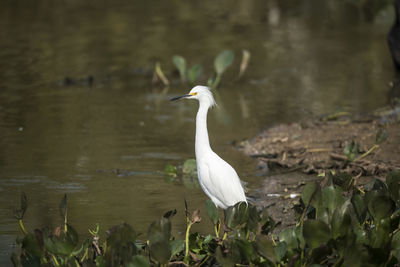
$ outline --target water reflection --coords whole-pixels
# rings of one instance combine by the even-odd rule
[[[144,1],[107,3],[72,1],[50,4],[44,1],[5,1],[0,11],[0,169],[0,244],[5,254],[0,254],[0,264],[7,262],[14,238],[18,233],[12,214],[21,191],[26,191],[30,202],[25,223],[30,229],[59,223],[57,206],[64,193],[69,193],[70,221],[82,233],[98,221],[104,229],[123,221],[131,222],[138,231],[145,232],[150,221],[171,209],[178,208],[176,231],[181,231],[183,226],[183,198],[192,206],[203,208],[205,196],[196,186],[185,187],[183,183],[166,183],[161,172],[166,164],[177,164],[194,156],[194,120],[197,103],[169,103],[169,98],[191,89],[179,84],[179,77],[173,75],[172,55],[181,54],[192,63],[201,63],[204,68],[203,82],[212,75],[214,56],[226,48],[235,51],[236,61],[224,76],[218,98],[219,107],[209,112],[210,140],[215,151],[230,163],[253,190],[260,185],[260,178],[256,176],[254,162],[232,148],[230,142],[252,136],[265,127],[276,123],[299,120],[343,108],[351,112],[369,111],[386,103],[387,83],[392,79],[392,67],[385,40],[393,18],[390,7],[377,7],[371,12],[351,1],[318,1],[314,0],[290,1],[190,1],[186,2]],[[150,85],[155,60],[160,61],[173,86],[165,88]],[[249,50],[252,55],[247,71],[238,82],[239,58],[243,49]],[[130,175],[122,177],[110,170],[122,170]],[[74,82],[65,84],[66,78]]]

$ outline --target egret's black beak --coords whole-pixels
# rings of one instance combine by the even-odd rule
[[[170,101],[173,101],[178,100],[182,98],[190,97],[193,95],[187,94],[185,95],[184,95],[176,97],[170,99]]]

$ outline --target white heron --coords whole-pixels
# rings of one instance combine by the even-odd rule
[[[210,146],[207,127],[207,117],[208,109],[212,107],[216,104],[212,93],[208,87],[204,86],[195,86],[188,94],[170,99],[173,100],[177,100],[183,98],[199,100],[199,107],[196,118],[195,152],[196,158],[198,177],[199,182],[203,190],[216,206],[225,209],[239,202],[247,202],[244,190],[240,180],[234,168],[215,153]]]

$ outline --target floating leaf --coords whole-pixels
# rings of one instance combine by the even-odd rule
[[[58,228],[55,234],[50,234],[48,230],[45,231],[44,242],[44,246],[46,250],[53,254],[58,255],[69,256],[74,250],[77,245],[78,241],[78,235],[74,228],[67,224],[66,227],[68,231],[63,231]]]
[[[185,161],[182,167],[182,170],[183,174],[189,175],[192,176],[196,176],[197,174],[197,167],[196,160],[194,159],[189,159]]]
[[[303,229],[303,235],[306,242],[312,249],[317,248],[326,243],[330,240],[330,231],[329,226],[325,223],[321,221],[317,220],[308,220],[304,222]]]
[[[336,207],[340,206],[343,204],[344,200],[341,188],[336,188],[333,186],[326,186],[322,191],[322,203],[323,207],[328,208],[329,214],[332,215]]]
[[[239,202],[232,206],[227,208],[225,212],[225,223],[228,227],[232,229],[246,222],[247,218],[247,203],[243,202]]]
[[[178,55],[174,55],[172,60],[174,64],[178,70],[180,75],[181,81],[184,82],[186,78],[186,61],[183,57]]]
[[[218,263],[222,266],[227,267],[231,267],[235,266],[235,259],[229,256],[225,256],[222,251],[220,246],[218,246],[216,251],[216,255],[215,256]]]
[[[340,208],[336,208],[333,213],[331,221],[331,225],[332,233],[334,239],[338,238],[338,237],[346,235],[348,231],[351,224],[351,218],[349,210],[349,208],[351,204],[349,200],[347,200]]]
[[[22,248],[26,250],[28,253],[37,257],[41,257],[42,256],[42,252],[41,245],[35,235],[31,233],[29,233],[23,238],[22,243]]]
[[[218,210],[214,203],[209,199],[207,199],[205,203],[206,209],[207,214],[210,219],[215,226],[217,224],[219,219]]]
[[[344,173],[339,173],[333,174],[331,173],[327,174],[331,177],[334,184],[340,186],[342,189],[347,191],[351,189],[353,184],[353,179],[351,175],[343,172]]]
[[[365,203],[364,198],[359,194],[354,194],[351,199],[351,202],[353,206],[355,213],[360,224],[363,224],[366,217],[367,211],[367,207]]]
[[[167,164],[164,169],[164,174],[168,176],[175,177],[177,176],[177,170],[176,166],[169,164]]]
[[[198,64],[197,64],[189,68],[187,76],[188,76],[189,83],[193,85],[202,74],[203,70],[202,66]]]
[[[214,64],[217,75],[220,75],[225,72],[226,69],[233,63],[234,57],[234,53],[230,50],[223,50],[215,59]]]
[[[283,229],[278,235],[280,243],[281,242],[285,242],[287,245],[289,249],[294,250],[298,248],[298,241],[295,229],[293,228],[286,228],[288,229]]]

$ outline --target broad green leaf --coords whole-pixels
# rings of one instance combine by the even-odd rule
[[[334,239],[335,239],[346,234],[348,231],[351,224],[351,219],[349,207],[351,207],[351,205],[350,200],[348,200],[340,207],[335,209],[332,216],[331,223],[332,234]]]
[[[388,173],[386,177],[386,183],[388,187],[388,190],[392,199],[398,204],[400,204],[400,171],[393,171],[389,173]]]
[[[171,241],[170,248],[171,246],[171,255],[172,257],[177,254],[183,251],[184,247],[185,243],[184,245],[184,240],[174,239],[176,240]]]
[[[149,264],[148,258],[142,255],[136,255],[134,256],[133,256],[130,262],[130,263],[127,264],[128,267],[150,267],[150,262]]]
[[[43,256],[42,255],[42,253],[40,245],[35,235],[31,233],[29,233],[23,238],[22,243],[22,248],[32,255],[39,257]]]
[[[248,213],[247,212],[247,203],[243,202],[239,202],[232,206],[227,208],[225,214],[225,222],[228,227],[232,229],[246,222]]]
[[[209,199],[207,199],[205,203],[206,209],[207,214],[210,219],[215,226],[217,224],[219,219],[218,210],[214,203]]]
[[[331,237],[329,226],[325,223],[321,221],[315,220],[308,220],[304,222],[303,229],[303,235],[306,242],[312,249],[317,248],[326,243],[330,240],[330,235]]]
[[[186,61],[183,57],[178,55],[174,55],[172,60],[173,60],[174,65],[175,65],[179,72],[181,79],[182,82],[185,81],[186,77]]]
[[[344,149],[344,153],[350,161],[352,161],[358,156],[361,151],[360,150],[360,145],[353,140],[351,142],[346,145]]]
[[[399,250],[400,252],[400,231],[397,231],[393,236],[391,242],[391,248],[394,249]]]
[[[288,249],[288,246],[286,242],[279,242],[274,249],[275,250],[275,254],[278,261],[278,262],[282,261],[284,256],[285,256]]]
[[[304,187],[301,194],[301,198],[303,202],[306,207],[310,204],[311,200],[315,193],[319,188],[319,185],[315,182],[309,182],[311,183],[307,183]]]
[[[223,255],[223,253],[220,246],[218,246],[216,250],[216,254],[215,254],[217,262],[222,266],[225,267],[231,267],[235,266],[235,259],[234,259],[228,255],[227,256]]]
[[[214,64],[217,75],[220,75],[225,72],[226,69],[233,63],[234,57],[234,53],[230,50],[223,50],[215,59]]]
[[[335,209],[335,208],[340,206],[344,203],[344,199],[343,197],[341,188],[337,187],[336,189],[334,186],[326,186],[322,191],[322,201],[323,207],[328,208],[329,214],[330,215],[332,215]]]
[[[359,194],[353,194],[352,199],[351,197],[351,202],[357,218],[360,224],[363,224],[366,217],[367,211],[367,206],[365,202],[363,197]]]
[[[375,227],[374,231],[371,232],[369,237],[370,239],[370,246],[373,248],[385,248],[390,242],[390,220],[391,219],[387,218],[379,221],[379,224]]]
[[[278,234],[279,240],[281,242],[285,242],[287,245],[289,249],[294,250],[298,248],[298,241],[296,233],[295,228],[287,228],[283,230]]]
[[[148,232],[148,236],[150,255],[160,263],[164,263],[168,262],[171,256],[170,240],[171,232],[171,224],[169,219],[163,217],[159,220],[153,222],[150,226]]]
[[[48,230],[45,231],[44,241],[44,245],[47,251],[53,254],[67,256],[71,254],[75,249],[77,245],[78,241],[78,235],[76,231],[71,226],[67,224],[67,232],[59,230],[57,235],[53,234],[49,234]]]
[[[189,83],[193,85],[202,74],[203,70],[202,66],[198,64],[192,66],[188,71],[187,77],[188,76]]]
[[[249,240],[239,239],[235,239],[234,241],[235,243],[239,248],[241,256],[245,258],[250,263],[253,256],[255,253],[253,245]]]
[[[391,216],[395,208],[395,204],[390,197],[382,195],[380,196],[375,196],[368,204],[368,210],[376,222],[378,222],[382,219]]]
[[[275,251],[272,240],[268,237],[264,235],[258,235],[256,238],[256,249],[259,254],[263,257],[274,263],[275,262],[277,261],[277,257],[276,256]]]
[[[259,229],[259,224],[261,220],[261,218],[259,213],[257,210],[256,206],[255,206],[250,203],[248,203],[248,213],[247,224],[247,228],[254,233],[257,233]]]

